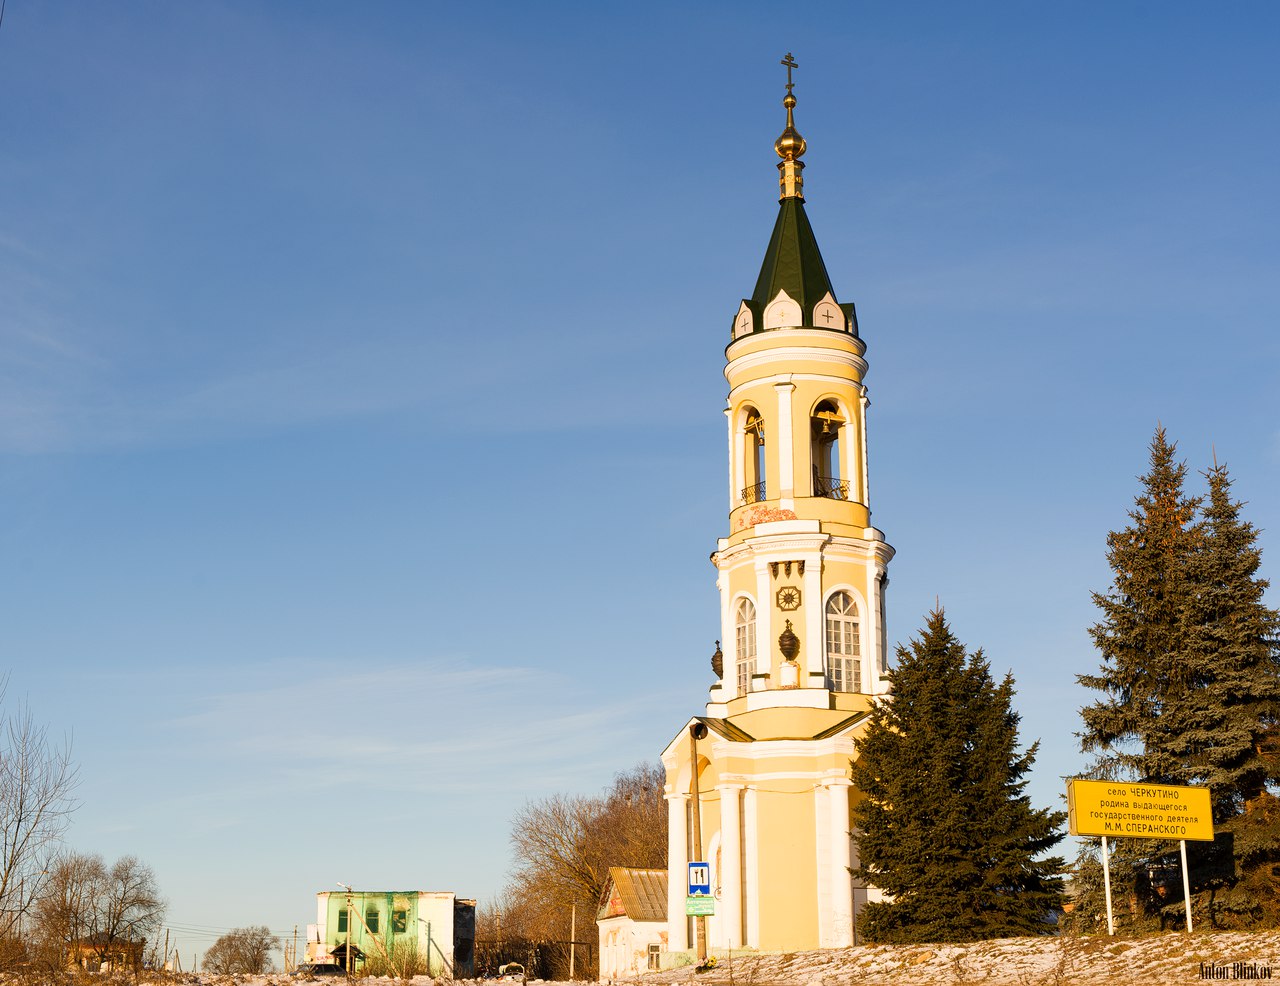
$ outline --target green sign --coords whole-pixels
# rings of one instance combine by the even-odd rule
[[[686,899],[686,915],[693,916],[711,916],[715,914],[715,897],[689,896]]]

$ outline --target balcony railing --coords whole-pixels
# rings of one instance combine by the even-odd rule
[[[849,500],[850,485],[848,481],[843,481],[837,478],[824,476],[814,476],[814,496],[845,500]]]
[[[766,498],[766,489],[765,482],[762,481],[753,485],[745,487],[742,491],[741,497],[744,504],[749,504],[764,501]]]

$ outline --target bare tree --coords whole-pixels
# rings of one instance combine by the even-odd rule
[[[36,906],[37,933],[42,942],[52,951],[78,959],[87,954],[95,955],[99,964],[127,954],[134,963],[140,959],[142,946],[160,927],[166,905],[160,894],[154,873],[149,866],[133,856],[122,857],[109,867],[99,855],[67,853],[52,865],[44,894]]]
[[[222,974],[244,973],[249,974],[259,974],[272,971],[272,953],[281,947],[281,940],[272,934],[267,926],[253,926],[244,928],[237,928],[221,936],[204,954],[203,965],[207,972]]]
[[[558,795],[526,803],[514,817],[511,839],[516,868],[498,911],[508,940],[523,940],[543,956],[544,974],[563,974],[566,970],[572,910],[577,906],[579,939],[595,937],[582,929],[590,930],[611,866],[666,868],[667,810],[663,796],[664,773],[660,765],[643,763],[629,771],[618,774],[602,797]]]
[[[49,867],[59,848],[76,803],[73,797],[78,771],[72,761],[69,741],[59,744],[49,739],[47,727],[36,723],[29,708],[21,703],[15,710],[0,712],[0,936],[13,939],[34,902],[41,896]],[[7,677],[0,679],[0,705],[7,689]]]
[[[110,868],[105,903],[97,934],[106,949],[121,941],[143,941],[156,933],[162,922],[166,904],[160,894],[154,872],[148,865],[132,855],[122,857]]]

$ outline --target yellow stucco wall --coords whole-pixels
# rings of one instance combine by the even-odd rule
[[[760,949],[771,950],[818,947],[816,930],[818,926],[815,863],[816,856],[813,787],[772,781],[758,795],[758,826],[761,851],[759,855],[760,887],[765,888],[787,888],[785,892],[775,889],[760,895]]]

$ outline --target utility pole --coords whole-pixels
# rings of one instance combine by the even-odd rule
[[[351,943],[353,919],[353,891],[351,887],[339,882],[338,885],[346,890],[346,901],[347,907],[345,959],[347,977],[350,978],[352,970],[352,952]]]
[[[575,961],[576,929],[576,902],[573,902],[571,912],[571,929],[570,954],[569,977],[570,981],[574,981]]]
[[[704,723],[697,722],[689,727],[691,739],[691,786],[694,853],[697,857],[694,861],[701,861],[703,852],[700,811],[699,770],[697,746],[697,740],[707,738],[708,730]],[[707,956],[706,931],[706,920],[704,915],[697,915],[695,919],[695,948],[699,965],[705,964]]]
[[[288,971],[294,971],[297,967],[297,951],[296,953],[298,928],[296,923],[293,929],[293,941],[291,959],[292,968]]]

